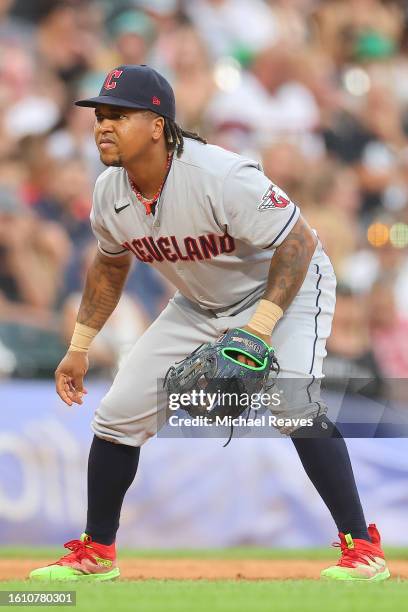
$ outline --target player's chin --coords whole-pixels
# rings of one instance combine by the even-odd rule
[[[120,156],[109,154],[100,153],[100,159],[103,164],[108,167],[122,167],[122,160]]]

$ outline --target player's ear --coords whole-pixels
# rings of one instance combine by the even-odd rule
[[[153,125],[153,129],[152,136],[153,140],[157,142],[160,138],[163,133],[164,127],[164,118],[160,116],[157,116],[154,120]]]

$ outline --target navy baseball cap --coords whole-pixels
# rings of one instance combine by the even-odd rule
[[[139,109],[147,109],[175,121],[175,97],[171,86],[165,78],[154,69],[146,65],[122,65],[109,72],[100,91],[99,96],[74,102],[76,105],[84,107],[95,107],[99,104],[104,104]]]

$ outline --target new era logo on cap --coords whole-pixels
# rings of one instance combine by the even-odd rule
[[[169,83],[160,73],[146,65],[122,65],[109,72],[100,91],[99,96],[75,102],[77,106],[95,107],[99,104],[104,104],[129,108],[152,110],[169,119],[175,120],[175,102],[174,93]]]

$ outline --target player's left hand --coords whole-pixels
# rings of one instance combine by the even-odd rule
[[[271,336],[261,334],[254,330],[249,326],[243,326],[240,328],[260,338],[266,343],[270,346],[271,346]],[[237,359],[240,362],[253,367],[256,365],[254,361],[243,355],[239,355]]]

